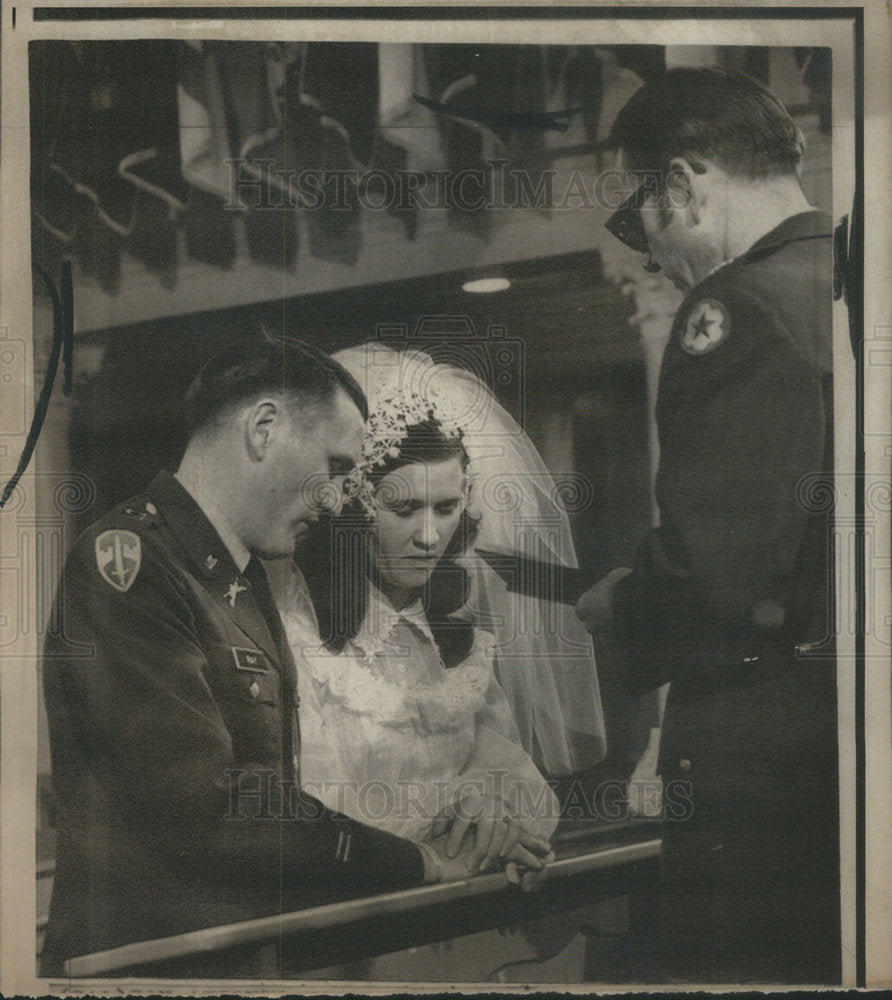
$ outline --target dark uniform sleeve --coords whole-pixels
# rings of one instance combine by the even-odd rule
[[[136,830],[155,848],[223,879],[234,870],[241,877],[310,888],[314,882],[332,890],[361,891],[367,887],[396,888],[423,882],[424,864],[417,845],[363,826],[327,810],[280,780],[281,762],[236,760],[233,742],[207,678],[208,657],[195,604],[182,577],[154,549],[144,533],[141,566],[130,588],[121,593],[98,573],[91,534],[81,540],[69,559],[60,596],[62,634],[49,637],[43,669],[53,752],[54,786],[70,823],[85,829],[100,823]]]
[[[797,634],[803,626],[795,613],[797,571],[809,516],[799,494],[805,477],[821,470],[824,456],[828,373],[821,370],[797,338],[764,300],[752,292],[725,288],[682,308],[664,356],[658,413],[661,453],[657,490],[662,526],[650,533],[639,551],[633,573],[619,583],[614,596],[614,614],[619,636],[630,656],[630,686],[643,691],[680,677],[709,676],[753,659],[763,641],[782,634],[800,642],[816,637]],[[698,341],[697,322],[704,332]]]

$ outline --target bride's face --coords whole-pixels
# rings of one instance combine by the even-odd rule
[[[430,577],[457,529],[463,508],[464,476],[459,457],[435,463],[416,463],[400,467],[382,478],[375,492],[377,511],[374,530],[376,543],[375,559],[379,582],[383,591],[397,604],[409,602]]]

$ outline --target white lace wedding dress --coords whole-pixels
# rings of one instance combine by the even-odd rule
[[[397,613],[371,584],[367,616],[357,636],[337,655],[320,647],[315,618],[297,575],[279,602],[285,630],[297,664],[300,688],[301,780],[304,789],[330,807],[366,823],[418,842],[429,835],[433,818],[457,797],[472,789],[501,800],[505,814],[521,819],[531,832],[548,839],[557,823],[557,802],[549,786],[519,742],[511,710],[495,676],[492,637],[475,629],[473,647],[463,663],[448,669],[443,665],[419,602]]]

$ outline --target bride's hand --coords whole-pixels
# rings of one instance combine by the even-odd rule
[[[448,831],[445,850],[447,858],[456,858],[470,826],[476,826],[474,845],[467,858],[467,869],[473,873],[487,871],[499,861],[514,860],[531,869],[540,869],[550,851],[550,844],[529,832],[521,822],[504,815],[505,806],[502,800],[471,791],[445,809],[435,820],[432,832],[435,837]]]
[[[535,870],[527,868],[512,860],[507,863],[505,871],[507,880],[511,883],[518,885],[526,892],[535,892],[539,890],[547,877],[547,865],[554,860],[554,852],[549,852],[540,868]]]

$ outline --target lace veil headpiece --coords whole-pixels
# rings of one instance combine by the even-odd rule
[[[334,354],[367,394],[369,409],[362,459],[344,488],[373,514],[371,475],[389,456],[397,456],[409,425],[435,419],[447,436],[460,437],[469,458],[467,508],[480,523],[474,550],[459,558],[471,579],[470,598],[461,613],[495,637],[497,676],[513,709],[524,747],[549,775],[568,774],[594,766],[606,753],[604,722],[591,639],[571,606],[556,603],[552,584],[544,577],[539,591],[527,581],[522,593],[511,588],[475,550],[526,560],[525,566],[577,567],[567,508],[586,501],[584,483],[571,474],[553,478],[529,438],[480,378],[462,368],[434,362],[428,354],[417,350],[400,351],[372,342]]]

